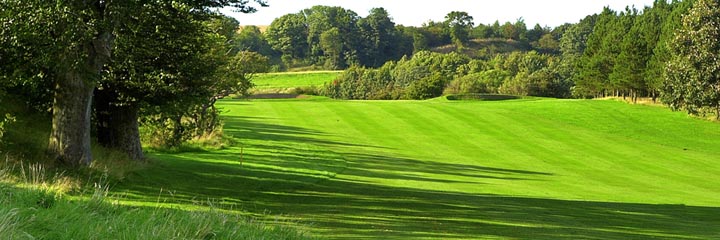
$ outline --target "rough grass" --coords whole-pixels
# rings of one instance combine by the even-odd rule
[[[260,215],[270,212],[310,225],[312,233],[339,239],[480,239],[720,239],[720,128],[720,124],[697,119],[659,107],[631,105],[615,101],[532,99],[497,101],[449,101],[442,99],[423,101],[368,101],[294,100],[223,101],[219,105],[225,109],[225,135],[236,139],[235,145],[216,151],[197,151],[178,154],[156,153],[150,155],[157,160],[143,170],[137,171],[113,189],[126,197],[125,203],[139,206],[155,204],[159,192],[170,191],[173,197],[166,203],[181,208],[191,208],[198,199],[210,198],[234,208]]]
[[[106,176],[95,178],[91,186],[81,188],[83,192],[78,194],[69,194],[68,185],[77,183],[62,172],[52,171],[39,164],[11,164],[7,162],[0,164],[0,235],[2,239],[313,239],[304,232],[299,231],[296,225],[286,220],[274,222],[259,221],[254,217],[235,212],[230,212],[214,207],[215,202],[208,200],[198,200],[192,204],[193,210],[187,205],[182,208],[161,204],[167,196],[159,195],[155,203],[150,206],[131,206],[122,204],[124,196],[109,195],[109,187]]]
[[[309,87],[318,87],[323,85],[323,84],[331,82],[339,75],[340,71],[312,71],[310,72],[291,72],[277,73],[259,74],[252,80],[255,85],[254,91],[267,93],[269,92],[282,93],[290,91],[296,88]]]
[[[30,114],[17,103],[13,104],[0,100],[0,115],[11,112],[18,120],[11,123],[0,145],[0,239],[172,239],[313,239],[292,222],[261,214],[263,221],[246,213],[215,208],[216,200],[200,198],[189,204],[185,204],[180,208],[164,202],[173,197],[170,191],[157,191],[155,202],[141,206],[122,205],[126,196],[109,193],[113,185],[126,181],[125,177],[136,171],[141,171],[146,165],[132,162],[120,153],[97,147],[92,150],[95,160],[89,168],[78,170],[70,170],[55,166],[43,154],[47,141],[48,124],[47,117],[40,114]],[[278,219],[269,222],[264,219]],[[225,209],[233,208],[226,204]]]

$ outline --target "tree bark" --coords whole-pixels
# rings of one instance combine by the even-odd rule
[[[133,104],[118,105],[114,92],[109,89],[96,91],[95,107],[96,123],[96,135],[98,143],[105,147],[115,149],[127,154],[128,157],[133,160],[143,160],[144,156],[140,139],[139,130],[138,117],[139,107]]]
[[[85,81],[78,72],[72,71],[66,73],[57,81],[56,86],[53,107],[52,128],[49,141],[48,151],[56,160],[64,164],[72,166],[89,165],[92,160],[92,155],[90,145],[90,114],[94,85]]]
[[[64,73],[60,73],[55,85],[52,124],[48,148],[48,153],[58,161],[63,164],[75,167],[83,165],[90,165],[92,158],[90,141],[91,137],[91,115],[93,92],[97,81],[100,77],[103,67],[110,60],[110,51],[113,38],[109,31],[96,34],[96,38],[84,44],[79,50],[87,52],[87,58],[82,60],[82,66],[66,69]]]

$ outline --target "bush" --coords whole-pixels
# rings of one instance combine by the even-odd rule
[[[447,94],[479,93],[498,93],[498,90],[503,83],[509,77],[509,73],[499,70],[489,70],[477,73],[473,73],[457,78],[450,82],[445,92]]]
[[[438,97],[442,95],[445,84],[447,82],[447,78],[439,73],[432,74],[434,75],[423,78],[418,81],[413,82],[407,89],[405,93],[405,99],[426,99],[431,98]]]

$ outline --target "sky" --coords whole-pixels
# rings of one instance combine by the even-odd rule
[[[464,11],[473,17],[475,23],[491,24],[498,20],[501,24],[507,21],[514,22],[522,16],[529,29],[537,23],[543,26],[555,27],[567,23],[575,23],[586,16],[601,12],[605,5],[615,10],[624,10],[626,6],[634,6],[639,9],[653,4],[653,0],[490,0],[444,0],[440,1],[420,0],[267,0],[269,7],[259,8],[258,13],[246,14],[234,12],[227,8],[221,9],[221,12],[237,19],[241,25],[270,25],[274,19],[286,14],[298,12],[316,5],[337,6],[352,10],[362,17],[366,17],[370,9],[377,7],[382,7],[386,9],[396,24],[408,26],[420,26],[429,20],[438,21],[443,21],[445,15],[452,11]]]

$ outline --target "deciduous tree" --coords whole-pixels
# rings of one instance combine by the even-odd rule
[[[701,114],[707,109],[712,109],[716,115],[716,119],[720,120],[720,60],[720,41],[720,2],[713,0],[698,0],[690,10],[682,19],[682,26],[676,34],[674,40],[670,43],[671,58],[666,67],[665,82],[665,88],[663,94],[664,102],[674,109],[684,109],[693,114]]]
[[[470,32],[474,26],[473,17],[466,12],[458,11],[452,11],[445,16],[445,23],[449,28],[449,33],[451,38],[453,42],[458,48],[462,48],[469,40]]]
[[[144,4],[161,4],[171,7],[186,5],[197,13],[206,13],[212,8],[231,6],[245,12],[254,11],[246,0],[200,0],[143,2],[135,1],[101,0],[84,1],[76,0],[50,1],[31,0],[27,1],[10,0],[2,2],[4,11],[2,25],[10,25],[7,33],[14,37],[21,37],[25,42],[24,47],[40,49],[40,54],[32,57],[38,58],[54,77],[54,97],[52,109],[52,128],[49,141],[48,152],[59,161],[71,166],[88,165],[92,160],[90,146],[91,116],[93,92],[102,77],[105,66],[112,60],[112,51],[118,31],[125,23],[134,21],[131,15]],[[53,44],[47,45],[24,37],[31,36]],[[264,0],[255,0],[263,4]],[[44,26],[39,28],[30,26]],[[25,31],[38,31],[32,33]]]

